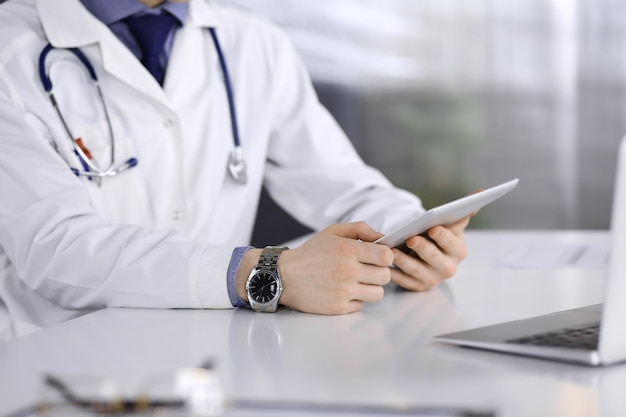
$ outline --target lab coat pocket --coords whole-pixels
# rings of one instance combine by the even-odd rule
[[[51,52],[49,67],[50,78],[54,86],[55,97],[63,117],[63,122],[67,127],[73,140],[80,139],[80,145],[92,164],[88,171],[106,172],[109,168],[115,169],[125,164],[129,159],[137,156],[132,137],[124,125],[120,115],[116,114],[112,105],[113,96],[107,96],[107,88],[102,98],[84,66],[69,52],[61,50]],[[113,224],[134,224],[152,229],[154,216],[149,204],[148,195],[140,164],[116,175],[103,177],[100,181],[84,176],[79,177],[88,191],[95,212]],[[62,129],[57,131],[62,132],[56,141],[57,149],[72,168],[85,171],[85,165],[74,152],[74,146]]]
[[[108,122],[79,126],[75,126],[74,131],[77,142],[84,152],[91,158],[91,162],[95,165],[98,171],[104,172],[110,168],[115,169],[127,162],[132,156],[123,131],[121,123],[118,119],[111,119],[109,124]]]
[[[130,168],[123,170],[115,175],[103,177],[100,181],[85,179],[83,180],[90,182],[89,192],[96,209],[113,223],[120,224],[137,224],[146,229],[152,229],[154,216],[148,202],[145,182],[142,178],[139,165]],[[121,121],[116,118],[112,118],[110,123],[102,123],[80,126],[76,126],[74,130],[76,137],[81,139],[82,146],[98,169],[105,172],[110,166],[114,170],[124,166],[130,160],[137,157],[135,146],[125,131]]]

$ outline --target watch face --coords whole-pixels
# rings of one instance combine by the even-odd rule
[[[249,280],[248,291],[249,295],[255,302],[263,304],[268,303],[274,299],[277,295],[279,290],[277,278],[269,271],[262,271],[256,274]]]

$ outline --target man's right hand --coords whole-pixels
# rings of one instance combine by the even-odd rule
[[[384,292],[383,286],[390,281],[390,270],[394,257],[391,249],[386,246],[372,243],[383,235],[362,222],[332,225],[312,237],[299,247],[285,251],[281,254],[278,265],[284,290],[279,303],[302,312],[322,314],[344,314],[360,310],[365,302],[374,302],[382,299]],[[251,250],[247,252],[237,277],[239,295],[245,300],[245,279],[258,259],[258,251]],[[240,279],[244,280],[242,287]]]

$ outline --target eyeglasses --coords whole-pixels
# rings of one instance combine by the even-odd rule
[[[62,377],[46,374],[43,380],[42,401],[23,414],[45,416],[96,416],[143,415],[209,417],[221,415],[224,407],[224,394],[216,373],[209,367],[201,368],[184,368],[156,374],[142,384],[136,396],[130,398],[123,395],[117,384],[111,379],[90,375],[67,375]]]
[[[46,374],[43,380],[42,400],[34,406],[17,411],[6,417],[47,416],[53,417],[112,416],[138,416],[151,415],[169,417],[202,417],[264,415],[297,415],[315,417],[325,415],[348,416],[366,415],[377,416],[445,416],[468,417],[494,417],[495,413],[491,410],[469,407],[462,407],[439,405],[428,406],[352,404],[348,403],[322,403],[306,401],[227,399],[215,372],[209,364],[199,368],[185,368],[153,375],[138,391],[138,395],[129,398],[124,396],[118,386],[113,380],[92,375],[69,375],[61,377]]]

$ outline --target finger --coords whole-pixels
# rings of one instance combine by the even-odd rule
[[[464,217],[448,226],[447,228],[455,232],[456,233],[465,231],[472,217],[477,213],[478,213],[478,210],[475,211],[469,215]]]
[[[387,267],[392,265],[394,257],[390,248],[386,246],[347,238],[340,237],[333,235],[320,246],[319,250],[327,253],[328,259],[332,259],[336,264],[351,265],[356,268],[358,266],[354,264],[375,265],[373,266]]]
[[[453,276],[456,272],[456,267],[457,263],[455,259],[443,253],[439,247],[432,241],[422,236],[417,236],[407,240],[407,246],[414,251],[421,260],[437,272],[437,275],[444,279]]]
[[[364,304],[363,301],[357,300],[352,300],[347,303],[345,307],[340,313],[341,314],[346,314],[356,312],[362,310]]]
[[[458,261],[464,260],[467,255],[467,249],[461,231],[461,236],[459,236],[450,229],[442,227],[433,227],[428,232],[428,236],[439,248],[443,253]]]
[[[478,211],[478,210],[471,214],[449,225],[445,226],[445,228],[450,230],[456,235],[460,237],[464,235],[465,230],[469,224],[470,220]],[[444,227],[444,226],[436,226],[428,230],[431,230],[437,227]]]
[[[310,311],[305,311],[312,313],[330,315],[341,315],[353,313],[362,310],[364,302],[359,300],[351,300],[344,303],[338,304],[333,305],[326,308],[322,311],[318,311],[314,309]]]
[[[387,265],[383,267],[368,265],[363,265],[360,272],[358,282],[362,284],[370,285],[381,286],[388,284],[390,280],[390,269]]]
[[[430,265],[415,257],[394,248],[394,264],[397,268],[390,271],[391,281],[405,288],[419,291],[428,289],[438,284],[440,280],[439,276]]]
[[[469,193],[468,195],[471,195],[479,193],[485,190],[483,189],[485,188],[478,188],[480,189],[476,189]],[[477,214],[480,210],[481,209],[476,209],[475,211],[471,213],[468,217],[472,217]]]
[[[431,288],[430,283],[424,281],[418,277],[410,276],[406,274],[402,271],[398,269],[391,269],[391,282],[405,289],[412,291],[425,291]]]
[[[360,240],[367,242],[372,242],[383,236],[383,234],[374,230],[366,222],[353,222],[355,223],[340,224],[336,224],[328,227],[324,230],[337,236]]]
[[[371,302],[375,302],[379,301],[383,298],[384,294],[384,287],[377,285],[370,285],[362,284],[357,287],[357,293],[355,297],[356,301]]]
[[[394,256],[391,248],[383,245],[366,242],[355,242],[357,245],[356,259],[360,262],[364,264],[374,265],[375,266],[388,267],[392,265],[394,260]]]

